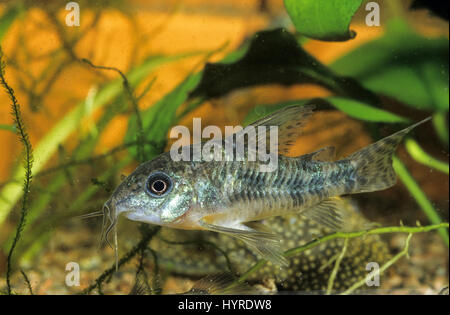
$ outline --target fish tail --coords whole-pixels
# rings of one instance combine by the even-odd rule
[[[397,147],[405,135],[413,129],[429,120],[431,118],[427,118],[417,123],[394,134],[378,141],[353,154],[345,159],[351,161],[355,168],[355,175],[351,181],[349,194],[376,191],[386,189],[393,186],[396,182],[396,174],[393,168],[392,161],[393,156]]]

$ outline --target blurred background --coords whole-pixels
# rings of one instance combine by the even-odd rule
[[[98,210],[124,175],[129,174],[140,162],[153,157],[171,144],[167,137],[170,126],[180,124],[192,127],[192,117],[202,117],[202,125],[238,125],[264,114],[269,106],[280,106],[290,101],[323,98],[330,102],[319,109],[292,151],[292,155],[304,154],[328,145],[336,146],[338,157],[343,157],[381,137],[396,131],[410,122],[432,116],[433,121],[417,128],[408,146],[402,146],[398,153],[406,172],[397,186],[386,191],[355,196],[360,211],[370,220],[383,225],[410,225],[448,222],[448,15],[438,10],[434,12],[414,1],[376,1],[380,7],[380,26],[367,26],[366,21],[367,11],[364,4],[357,9],[349,27],[357,36],[345,41],[317,40],[295,27],[282,0],[148,0],[77,1],[80,9],[80,26],[67,26],[66,1],[14,1],[0,1],[0,41],[3,53],[4,76],[15,92],[34,153],[33,176],[26,222],[14,254],[12,280],[15,292],[27,294],[27,286],[19,270],[26,273],[36,294],[77,293],[86,288],[113,262],[113,251],[107,247],[97,250],[102,220],[76,220],[74,216]],[[258,31],[285,28],[307,55],[323,67],[318,71],[325,79],[290,81],[273,79],[252,84],[237,83],[216,93],[210,92],[222,82],[213,76],[200,78],[206,63],[216,63],[228,57],[234,63]],[[0,98],[0,289],[4,288],[8,254],[20,219],[23,178],[23,145],[15,133],[9,95],[2,91]],[[448,233],[443,230],[414,236],[410,249],[411,258],[402,260],[386,273],[383,283],[383,292],[433,294],[448,285]],[[128,293],[132,287],[136,265],[134,259],[108,286],[107,293]],[[125,253],[141,239],[136,223],[120,221],[119,238],[121,253]],[[162,285],[164,293],[183,292],[192,282],[187,277],[167,274]],[[65,286],[66,264],[70,261],[79,262],[84,271],[80,287]],[[402,249],[406,234],[396,234],[383,237],[393,255]],[[130,100],[118,71],[96,68],[91,65],[117,68],[127,76],[134,98]],[[140,154],[134,142],[143,140],[137,136],[140,123],[144,128],[144,139],[150,143]],[[364,109],[370,105],[384,111],[364,115]],[[355,79],[355,86],[344,80],[344,76]],[[214,86],[202,90],[199,81]]]

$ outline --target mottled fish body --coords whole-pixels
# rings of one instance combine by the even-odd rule
[[[257,221],[268,218],[296,213],[304,216],[334,230],[344,228],[346,222],[341,213],[342,203],[338,196],[387,189],[395,184],[396,176],[392,166],[392,156],[403,137],[412,129],[426,120],[420,122],[366,147],[344,159],[333,161],[334,147],[327,147],[309,154],[297,157],[284,156],[314,109],[312,105],[286,107],[252,124],[256,130],[257,147],[265,146],[267,152],[270,148],[270,132],[259,131],[261,126],[278,126],[278,147],[277,166],[273,171],[267,172],[262,168],[267,162],[244,159],[243,161],[212,161],[204,157],[199,161],[174,161],[168,151],[153,160],[142,164],[122,182],[104,206],[109,212],[110,223],[106,235],[114,226],[120,213],[133,220],[175,228],[190,230],[207,230],[226,234],[242,240],[256,253],[278,265],[287,265],[287,261],[282,254],[279,237]],[[236,144],[244,144],[244,149],[250,140],[243,130],[231,136]],[[246,149],[244,158],[252,155],[250,149]]]
[[[245,244],[235,239],[222,234],[206,231],[190,231],[167,228],[161,228],[158,237],[153,238],[150,245],[158,254],[159,266],[179,275],[183,275],[192,278],[198,278],[228,270],[239,275],[244,274],[256,264],[260,258],[251,251],[247,249]],[[289,258],[289,266],[284,269],[269,263],[254,273],[247,279],[253,283],[270,283],[274,282],[280,291],[286,290],[301,293],[324,293],[327,289],[330,276],[334,267],[335,258],[343,251],[344,239],[337,238],[321,243],[314,247]],[[367,235],[363,237],[349,239],[347,249],[334,282],[333,288],[334,292],[344,291],[367,276],[366,266],[370,263],[376,263],[381,266],[388,261],[390,257],[386,243],[377,235]],[[263,221],[265,225],[280,236],[283,250],[285,251],[302,246],[321,236],[331,233],[331,229],[298,214],[274,217]],[[343,200],[342,213],[350,230],[364,229],[373,225],[360,212],[356,205],[347,198]]]

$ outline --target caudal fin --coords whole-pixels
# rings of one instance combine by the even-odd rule
[[[397,147],[405,135],[413,129],[429,120],[431,118],[427,118],[419,122],[392,135],[380,140],[349,156],[346,160],[350,160],[355,167],[355,177],[352,182],[350,193],[358,193],[376,191],[386,189],[392,186],[396,183],[396,175],[392,165],[392,158]]]

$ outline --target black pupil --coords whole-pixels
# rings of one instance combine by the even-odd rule
[[[151,187],[154,192],[158,194],[160,194],[164,192],[166,190],[167,186],[167,185],[164,181],[160,179],[156,179],[152,184]]]
[[[160,197],[167,193],[171,191],[172,187],[172,180],[167,175],[162,172],[155,172],[151,174],[150,175],[146,183],[146,190],[151,196],[156,197]]]

